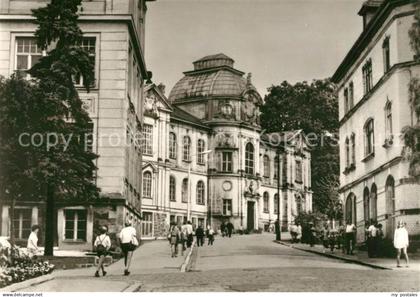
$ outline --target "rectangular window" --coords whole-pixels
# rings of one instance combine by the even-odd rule
[[[95,72],[96,62],[96,37],[84,37],[82,41],[81,47],[88,53],[89,57],[89,59],[93,67],[93,71]],[[84,77],[80,74],[79,74],[74,77],[74,81],[76,86],[83,86],[84,82]],[[95,78],[94,76],[94,80],[91,85],[91,86],[95,86]]]
[[[263,212],[265,213],[269,213],[269,199],[268,195],[264,195],[263,200]]]
[[[273,204],[274,208],[274,213],[277,214],[279,209],[279,203],[278,194],[275,194],[274,197],[274,206]]]
[[[350,82],[349,87],[348,95],[349,99],[349,110],[353,108],[354,106],[354,86],[353,82]]]
[[[204,164],[204,153],[203,153],[205,149],[205,145],[204,140],[200,139],[199,139],[197,143],[197,163],[200,164]]]
[[[152,155],[153,153],[152,145],[153,141],[153,126],[151,125],[145,124],[143,125],[142,134],[142,152],[147,155]]]
[[[288,178],[287,174],[288,174],[287,166],[288,168],[287,155],[284,155],[283,158],[282,164],[283,162],[282,171],[282,181],[283,185],[287,184],[288,182]]]
[[[386,37],[383,43],[383,57],[384,69],[384,73],[388,72],[390,68],[390,50],[389,37],[390,36]]]
[[[279,177],[279,160],[277,156],[274,159],[274,180],[276,183]]]
[[[17,239],[27,239],[29,236],[31,232],[32,213],[32,209],[30,208],[15,208],[14,211],[13,225],[14,229],[14,237]]]
[[[170,215],[170,222],[175,222],[175,215]]]
[[[296,182],[301,183],[302,183],[303,179],[302,178],[302,161],[298,160],[297,159],[295,164],[296,168]]]
[[[15,65],[14,69],[18,72],[21,71],[25,71],[31,69],[39,60],[42,56],[42,51],[37,45],[35,37],[16,37],[15,42]]]
[[[349,97],[348,90],[346,87],[344,90],[344,113],[347,114],[349,110]]]
[[[205,221],[204,218],[198,218],[198,226],[202,226],[203,228],[207,227],[204,225]]]
[[[232,152],[223,152],[222,155],[222,172],[227,172],[231,173],[233,171],[232,164],[233,160],[232,159]]]
[[[64,210],[65,220],[65,240],[82,241],[86,241],[86,235],[87,211],[83,209],[79,210],[71,209]]]
[[[231,216],[232,214],[232,200],[228,199],[223,199],[223,215],[227,216]]]
[[[143,212],[142,217],[142,227],[141,232],[142,236],[152,236],[153,228],[153,213],[151,212]]]
[[[352,165],[355,165],[356,163],[355,146],[356,148],[355,139],[355,134],[352,134],[351,137],[351,159]]]

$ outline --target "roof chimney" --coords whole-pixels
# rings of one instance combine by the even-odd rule
[[[382,4],[385,0],[368,0],[363,3],[361,8],[357,14],[363,17],[363,29],[365,29],[378,10],[378,9]]]

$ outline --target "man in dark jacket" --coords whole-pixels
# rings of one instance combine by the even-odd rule
[[[195,232],[197,241],[197,246],[203,246],[204,242],[204,235],[205,235],[203,227],[200,225],[199,225],[196,230]]]
[[[234,228],[233,224],[229,221],[226,226],[227,231],[228,235],[228,237],[231,237],[232,233],[232,232]]]

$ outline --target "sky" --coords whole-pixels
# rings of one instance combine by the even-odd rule
[[[268,86],[280,84],[284,80],[294,83],[298,81],[311,81],[316,78],[326,78],[332,75],[362,31],[362,19],[357,13],[364,0],[158,0],[154,2],[147,2],[145,55],[147,68],[153,72],[153,81],[157,84],[161,82],[166,85],[167,95],[177,81],[183,77],[182,72],[194,69],[192,62],[207,55],[219,53],[224,53],[235,60],[234,67],[246,73],[251,72],[253,84],[262,95],[266,94]]]

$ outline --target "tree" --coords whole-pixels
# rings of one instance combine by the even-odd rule
[[[416,177],[420,177],[420,121],[419,123],[420,115],[420,80],[418,77],[414,77],[410,80],[409,87],[409,104],[414,113],[415,123],[412,125],[403,127],[402,132],[402,136],[405,146],[402,153],[403,157],[410,162],[409,167],[409,175]],[[415,61],[420,62],[420,4],[417,4],[416,8],[415,19],[409,31],[410,44],[415,54],[414,57]]]
[[[262,127],[268,132],[284,131],[302,129],[307,136],[311,150],[312,189],[314,192],[314,209],[325,213],[329,212],[328,208],[332,205],[331,200],[334,193],[327,193],[323,185],[322,179],[337,180],[339,175],[339,156],[338,143],[336,136],[339,127],[338,116],[338,102],[335,87],[328,79],[324,80],[315,80],[309,84],[306,82],[299,82],[293,85],[285,81],[277,86],[273,86],[269,88],[269,94],[265,96],[265,103],[261,109],[261,119]]]
[[[93,66],[86,51],[80,46],[83,36],[77,22],[78,18],[77,13],[81,0],[53,0],[47,6],[33,11],[38,27],[36,33],[38,46],[45,50],[49,50],[47,56],[43,57],[28,72],[32,78],[29,82],[17,77],[2,82],[0,93],[1,107],[0,123],[1,133],[1,144],[0,154],[2,161],[7,160],[2,166],[0,177],[1,187],[6,187],[13,201],[22,196],[46,200],[45,237],[45,255],[53,255],[55,227],[55,202],[66,200],[75,204],[97,198],[100,190],[95,185],[95,160],[98,156],[87,149],[90,123],[89,115],[83,108],[73,81],[74,76],[83,75],[84,86],[88,91],[93,79]],[[34,144],[24,147],[19,143],[19,136],[24,133],[30,136],[36,134],[44,141],[44,145],[38,147]]]

